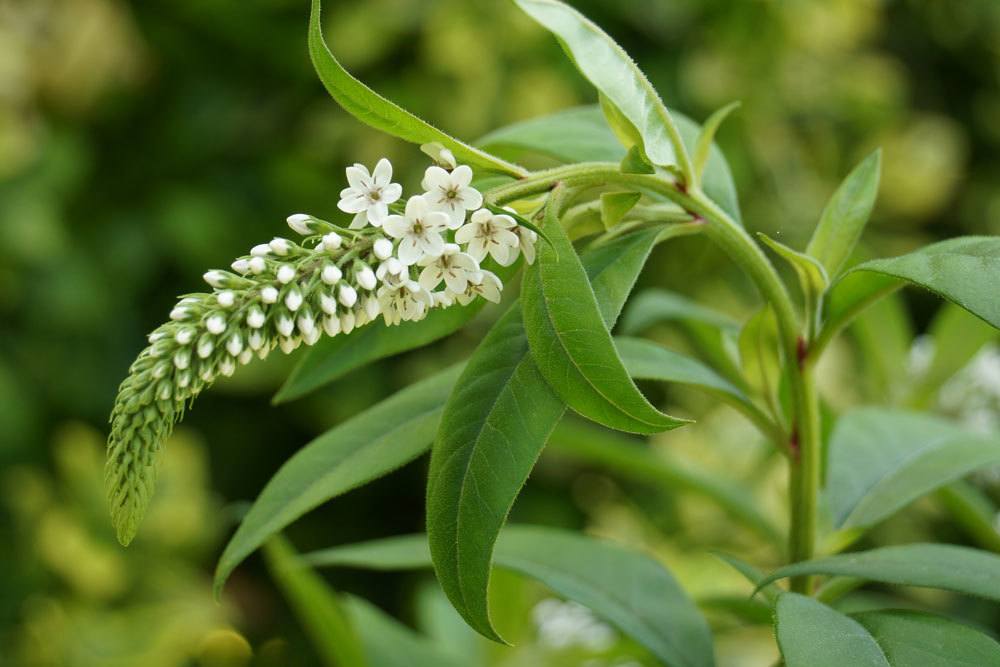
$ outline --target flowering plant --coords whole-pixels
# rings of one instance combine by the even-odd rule
[[[605,448],[634,469],[656,466],[614,440],[594,447],[557,434],[577,417],[611,430],[647,436],[681,427],[689,421],[664,413],[637,388],[636,378],[693,386],[736,408],[788,463],[787,565],[767,575],[734,556],[723,557],[750,580],[753,598],[741,612],[751,623],[770,618],[786,666],[999,664],[1000,648],[990,637],[941,615],[884,609],[854,613],[836,606],[845,594],[870,582],[928,587],[1000,601],[1000,540],[969,493],[953,493],[950,502],[984,548],[914,543],[840,554],[907,504],[984,466],[1000,462],[1000,439],[924,414],[869,407],[834,416],[818,395],[816,368],[833,338],[865,310],[909,282],[932,291],[999,328],[1000,238],[954,238],[901,256],[852,264],[852,255],[876,200],[880,154],[867,157],[836,191],[802,252],[762,235],[761,242],[795,274],[800,301],[743,224],[726,161],[714,144],[715,133],[735,105],[719,110],[701,127],[668,110],[640,70],[600,28],[558,0],[515,0],[518,6],[555,36],[600,96],[600,109],[578,110],[500,130],[476,147],[452,138],[374,93],[340,67],[322,39],[318,0],[314,0],[308,47],[318,74],[334,99],[363,122],[420,146],[431,158],[419,192],[405,197],[388,161],[348,167],[338,205],[352,219],[344,225],[307,214],[289,215],[288,224],[303,239],[276,238],[204,277],[213,291],[184,296],[132,366],[113,409],[106,478],[113,521],[123,544],[131,540],[152,494],[156,453],[187,405],[216,378],[273,351],[314,345],[279,395],[291,399],[368,362],[427,344],[464,326],[487,301],[499,304],[504,284],[521,268],[521,292],[466,362],[425,379],[325,434],[287,461],[248,511],[218,563],[217,589],[241,561],[263,544],[281,585],[302,605],[305,621],[323,628],[319,649],[334,665],[384,664],[387,650],[410,664],[451,664],[434,647],[421,642],[416,663],[409,644],[383,640],[387,619],[361,601],[344,602],[320,585],[303,563],[393,569],[432,567],[454,608],[478,633],[502,643],[487,602],[493,565],[529,575],[610,623],[663,665],[714,665],[713,635],[702,613],[663,565],[639,552],[582,536],[537,526],[505,525],[508,513],[547,442],[559,438],[577,455],[600,461]],[[307,511],[429,451],[427,533],[329,549],[300,559],[275,535]],[[656,245],[693,234],[704,236],[744,270],[765,301],[745,324],[735,327],[719,313],[661,292],[626,301],[648,257]],[[644,338],[610,334],[627,305],[621,329],[634,335],[660,319],[687,322],[701,359],[689,358]],[[772,540],[780,532],[761,513],[711,484],[699,483],[704,493]],[[558,158],[557,167],[532,172],[500,156],[506,143]],[[322,595],[322,609],[309,605],[309,596]]]

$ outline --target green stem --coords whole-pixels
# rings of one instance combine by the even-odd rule
[[[560,181],[580,187],[607,185],[622,185],[662,195],[707,223],[706,233],[753,281],[764,299],[774,310],[778,324],[794,418],[788,445],[790,503],[789,557],[792,562],[807,560],[813,556],[816,539],[816,514],[820,477],[821,451],[818,399],[812,371],[813,366],[789,292],[763,251],[743,228],[699,190],[688,191],[666,175],[623,174],[615,163],[584,163],[560,167],[536,173],[515,183],[497,188],[487,194],[487,199],[500,203],[545,192]],[[812,584],[808,577],[792,578],[792,590],[808,593]]]

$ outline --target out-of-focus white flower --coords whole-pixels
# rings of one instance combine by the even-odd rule
[[[519,238],[512,230],[517,226],[513,218],[505,214],[495,214],[487,209],[479,209],[473,213],[469,222],[461,227],[455,234],[455,239],[458,243],[466,245],[466,250],[477,262],[481,262],[489,255],[502,265],[508,262],[511,253],[516,251]]]
[[[455,299],[462,305],[466,305],[470,303],[478,296],[494,303],[499,303],[502,289],[502,283],[499,278],[493,273],[484,269],[469,275],[469,282],[465,291],[455,295]]]
[[[412,265],[425,256],[438,256],[443,250],[445,244],[441,234],[448,226],[448,217],[443,213],[432,210],[428,201],[423,196],[413,196],[407,202],[404,216],[392,215],[387,218],[383,227],[386,233],[399,241],[397,252],[399,260],[405,264]]]
[[[378,227],[382,225],[388,215],[388,206],[398,200],[403,192],[399,184],[391,182],[392,174],[392,165],[387,159],[381,158],[371,173],[362,164],[356,164],[346,169],[346,174],[349,186],[341,191],[338,206],[343,212],[356,214],[350,226],[353,229],[359,229],[368,224]]]
[[[435,165],[427,168],[421,185],[425,191],[424,195],[433,210],[444,212],[449,218],[448,228],[457,229],[464,221],[467,212],[481,207],[483,200],[481,193],[470,185],[474,174],[468,165],[460,165],[450,172]]]
[[[515,262],[519,254],[519,251],[523,253],[526,263],[533,264],[535,259],[535,245],[538,237],[536,233],[532,230],[517,224],[511,231],[518,237],[518,243],[510,249],[507,259],[503,262],[498,262],[503,266],[510,266]]]

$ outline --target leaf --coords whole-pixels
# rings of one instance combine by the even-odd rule
[[[867,307],[901,287],[904,282],[894,277],[886,275],[859,273],[848,273],[840,278],[828,291],[825,297],[823,307],[823,323],[816,341],[812,347],[813,352],[822,350],[830,340],[861,313]]]
[[[710,156],[716,133],[723,122],[732,112],[740,106],[740,102],[737,101],[723,107],[712,114],[705,123],[697,141],[693,154],[693,167],[696,185],[700,184]]]
[[[826,270],[815,258],[795,250],[769,237],[765,234],[759,232],[758,237],[770,248],[790,264],[797,274],[803,293],[806,297],[809,304],[815,304],[828,287],[829,281]],[[807,312],[812,316],[813,311],[810,307]]]
[[[532,356],[541,374],[560,398],[570,407],[583,416],[614,429],[639,433],[653,433],[675,428],[686,422],[660,412],[640,393],[621,362],[601,315],[599,303],[589,284],[585,270],[555,216],[556,207],[550,203],[546,217],[546,227],[554,246],[540,248],[535,264],[526,271],[522,289],[522,305],[525,329]]]
[[[642,154],[642,151],[637,147],[633,145],[622,159],[620,163],[620,172],[628,174],[654,174],[656,170],[646,159]]]
[[[506,215],[514,219],[517,224],[530,230],[536,233],[549,245],[552,243],[547,234],[539,227],[509,208],[505,208],[494,205],[485,201],[483,206],[495,214],[502,215]]]
[[[736,480],[729,479],[673,461],[668,457],[622,435],[581,421],[564,419],[550,437],[549,448],[557,454],[581,462],[590,464],[623,478],[651,485],[664,492],[674,494],[685,492],[699,495],[716,505],[730,516],[767,539],[774,541],[781,539],[780,533],[770,520],[759,512],[751,491]]]
[[[438,143],[451,150],[457,159],[470,165],[523,178],[529,173],[521,167],[507,162],[466,144],[448,135],[378,94],[354,77],[343,68],[330,51],[323,37],[320,0],[312,0],[308,39],[309,53],[317,74],[329,93],[338,104],[357,119],[383,132],[418,145]]]
[[[914,500],[979,468],[1000,462],[1000,437],[972,434],[943,419],[923,414],[877,408],[861,408],[848,413],[838,420],[830,440],[826,498],[836,528],[866,528],[887,518]]]
[[[649,161],[645,153],[643,138],[636,127],[604,94],[599,93],[599,106],[604,116],[606,123],[621,145],[630,152],[634,150],[647,162]]]
[[[479,345],[447,403],[431,458],[427,495],[427,528],[437,576],[453,605],[472,627],[489,638],[498,639],[489,618],[486,595],[493,545],[511,507],[550,434],[565,410],[565,404],[555,395],[539,373],[529,349],[521,319],[520,305],[515,304]],[[655,229],[629,234],[585,254],[584,262],[595,292],[601,296],[602,316],[607,326],[613,325],[660,232]]]
[[[277,536],[270,539],[264,546],[264,552],[270,573],[306,630],[324,663],[330,667],[363,667],[370,664],[366,659],[356,634],[336,595],[325,583],[321,577],[303,564],[288,542],[283,537]],[[372,667],[382,667],[374,663]]]
[[[793,593],[785,593],[779,598],[776,611],[776,635],[787,667],[937,667],[986,667],[1000,665],[1000,645],[990,637],[971,628],[947,619],[922,612],[897,610],[863,612],[849,617],[811,598]]]
[[[806,253],[815,258],[825,267],[827,275],[835,277],[849,258],[870,216],[878,192],[881,164],[881,150],[876,150],[858,165],[847,177],[834,194],[822,213],[821,218],[807,247]]]
[[[681,295],[657,288],[643,290],[630,301],[622,319],[621,329],[624,334],[635,335],[658,323],[675,321],[700,323],[721,329],[729,333],[736,333],[740,327],[739,323],[729,316],[708,308]]]
[[[764,578],[764,573],[754,566],[747,562],[737,557],[730,554],[719,552],[713,552],[715,556],[729,565],[743,576],[745,579],[756,587]],[[759,588],[760,592],[764,593],[769,602],[773,604],[782,592],[780,588],[772,583]]]
[[[908,545],[884,547],[868,551],[837,555],[788,565],[772,573],[758,585],[762,586],[782,578],[817,574],[846,576],[893,584],[942,589],[1000,601],[1000,556],[971,548],[941,544],[908,544]]]
[[[507,526],[496,544],[496,565],[536,579],[560,595],[582,604],[648,649],[668,666],[695,666],[714,664],[710,630],[694,605],[666,569],[651,558],[616,545],[563,531],[533,526]],[[308,561],[315,565],[335,565],[368,568],[373,562],[381,568],[415,568],[428,554],[423,535],[413,535],[329,549],[307,555]]]
[[[596,104],[567,109],[516,123],[493,131],[478,140],[477,145],[500,155],[515,156],[531,153],[544,155],[566,164],[580,162],[618,162],[626,153],[609,129]]]
[[[779,336],[776,318],[771,306],[764,306],[747,321],[740,333],[739,346],[743,376],[752,387],[763,396],[774,414],[779,414],[778,405],[778,393],[781,377],[781,359],[779,349]]]
[[[873,299],[873,295],[891,288],[894,279],[904,280],[925,288],[957,304],[996,328],[1000,328],[1000,300],[996,296],[996,286],[1000,281],[1000,237],[966,236],[939,242],[902,256],[865,262],[849,270],[832,290],[832,314],[827,317],[840,325]],[[847,280],[863,272],[886,277],[869,286],[864,283],[871,277],[864,277],[860,286],[855,283],[848,283],[842,296],[837,293]]]
[[[853,615],[854,620],[864,627],[881,648],[890,665],[896,666],[945,667],[997,667],[1000,663],[1000,645],[992,638],[967,626],[935,615],[915,611],[893,610],[865,612]]]
[[[273,400],[277,404],[292,401],[308,394],[356,369],[378,360],[429,344],[451,334],[465,326],[485,305],[484,299],[478,299],[469,305],[433,310],[423,320],[406,322],[390,327],[379,321],[372,322],[348,335],[324,336],[304,354]]]
[[[579,70],[595,87],[638,131],[642,138],[644,151],[653,163],[662,166],[679,165],[687,183],[692,183],[690,161],[676,125],[660,98],[647,79],[625,52],[600,28],[572,8],[556,0],[516,0],[519,7],[557,37]]]
[[[786,667],[892,667],[890,663],[876,641],[860,623],[811,598],[794,593],[783,593],[776,603],[775,630],[777,638]]]
[[[219,560],[215,575],[215,590],[219,592],[228,576],[237,565],[270,537],[310,510],[331,499],[392,471],[420,456],[429,448],[447,397],[462,368],[458,364],[413,385],[321,435],[288,459],[268,483],[241,522]]]
[[[344,600],[346,609],[358,631],[370,667],[472,667],[467,658],[458,657],[444,651],[427,638],[413,631],[368,601],[354,596],[345,596]]]
[[[600,195],[601,217],[605,229],[610,229],[615,226],[631,211],[641,198],[641,194],[637,192],[605,192]]]
[[[736,403],[749,403],[749,398],[737,387],[700,362],[647,340],[620,336],[614,339],[615,346],[630,376],[637,379],[686,384],[698,387]]]

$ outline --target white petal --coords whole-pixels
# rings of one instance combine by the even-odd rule
[[[393,203],[401,197],[402,193],[402,185],[395,183],[391,183],[382,188],[381,195],[381,201],[387,204]]]
[[[400,241],[397,250],[398,257],[401,262],[407,265],[413,265],[423,254],[418,246],[415,238],[411,235],[405,235]]]
[[[432,290],[438,286],[444,277],[443,273],[438,265],[432,264],[423,269],[419,277],[419,284],[425,289]]]
[[[503,214],[493,215],[492,222],[493,226],[498,228],[511,229],[515,228],[517,225],[514,219],[510,216]]]
[[[427,168],[421,184],[424,190],[430,191],[440,187],[447,189],[451,182],[451,175],[445,170],[438,166],[434,165]]]
[[[356,214],[353,219],[349,227],[351,229],[360,229],[366,226],[368,222],[367,213],[366,211],[361,211]]]
[[[449,228],[449,218],[446,214],[439,212],[429,212],[422,219],[423,225],[428,229],[434,232],[440,232]]]
[[[360,190],[368,190],[371,184],[371,177],[367,169],[362,164],[356,164],[346,168],[346,177],[351,187]]]
[[[388,216],[388,207],[385,202],[379,201],[371,205],[368,209],[368,219],[371,224],[376,227],[380,227]]]
[[[468,274],[464,271],[451,271],[444,274],[444,279],[448,289],[455,293],[460,293],[465,291],[468,285]]]
[[[517,247],[519,244],[519,238],[515,233],[507,229],[495,229],[492,236],[493,241],[498,244],[511,247]]]
[[[385,186],[391,181],[392,173],[392,166],[388,159],[382,157],[377,163],[372,173],[372,180],[376,186]]]
[[[366,198],[360,194],[352,193],[349,197],[345,197],[339,200],[337,205],[340,210],[347,213],[358,213],[364,211],[368,208],[368,202]]]
[[[476,236],[481,226],[475,222],[475,213],[473,216],[473,221],[464,225],[455,232],[455,240],[457,243],[464,244],[471,242]]]
[[[405,208],[405,214],[408,219],[415,220],[424,217],[430,210],[430,204],[424,196],[416,195],[409,198]]]
[[[466,251],[474,260],[481,263],[487,257],[487,249],[485,240],[479,237],[476,237],[469,242]]]
[[[466,165],[458,165],[451,173],[451,183],[459,188],[463,188],[469,185],[473,177],[472,169]]]
[[[408,233],[412,226],[411,221],[406,217],[398,215],[389,215],[383,223],[382,228],[385,233],[394,238],[399,239],[403,237]]]
[[[465,210],[472,210],[481,206],[483,202],[483,198],[480,192],[470,187],[462,187],[457,193],[456,199]]]
[[[418,242],[424,254],[436,257],[440,255],[444,249],[444,242],[441,236],[437,232],[429,231],[422,236]]]

